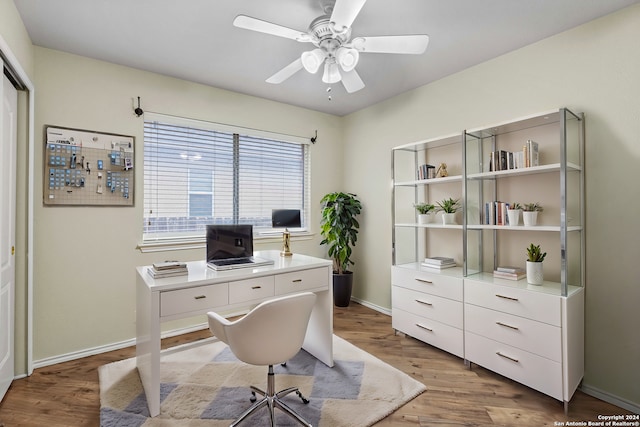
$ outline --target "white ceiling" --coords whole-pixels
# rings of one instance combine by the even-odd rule
[[[153,72],[337,115],[344,115],[573,27],[640,1],[630,0],[368,0],[353,24],[352,37],[381,35],[428,34],[431,42],[423,55],[362,54],[357,70],[367,87],[349,95],[340,83],[331,85],[332,101],[328,99],[327,85],[321,82],[321,73],[313,75],[302,70],[278,86],[264,81],[312,47],[292,40],[236,28],[231,24],[236,15],[243,14],[306,32],[309,22],[323,13],[318,0],[14,0],[34,44],[41,46]]]

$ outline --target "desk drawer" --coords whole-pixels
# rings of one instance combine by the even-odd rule
[[[274,276],[265,276],[251,279],[229,282],[229,304],[236,304],[255,300],[268,298],[274,296]]]
[[[519,348],[555,361],[560,363],[562,354],[561,331],[559,327],[513,315],[468,304],[465,304],[465,310],[466,330],[474,333],[514,347]]]
[[[398,308],[411,313],[438,321],[455,327],[461,329],[463,328],[463,305],[461,302],[448,299],[396,286],[392,286],[392,304],[394,308]]]
[[[463,282],[461,278],[449,276],[435,272],[434,273],[425,271],[405,268],[392,267],[392,284],[398,286],[447,298],[458,301],[462,301],[463,289]]]
[[[328,270],[325,268],[319,268],[317,269],[307,270],[275,275],[275,294],[280,295],[320,288],[328,288]]]
[[[198,312],[198,311],[205,312],[216,307],[223,306],[228,304],[228,283],[211,285],[171,291],[161,292],[160,297],[160,316],[164,317],[183,313]]]

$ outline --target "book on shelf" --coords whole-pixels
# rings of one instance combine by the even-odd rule
[[[436,265],[455,264],[455,260],[453,258],[436,256],[437,257],[427,257],[424,259],[424,263],[434,265]]]
[[[526,273],[524,271],[522,272],[513,273],[503,272],[496,270],[492,273],[495,278],[498,278],[510,280],[518,280],[522,279],[526,277]]]
[[[417,179],[420,180],[435,178],[435,166],[427,164],[423,164],[418,167],[417,172]]]
[[[456,266],[455,262],[450,264],[443,264],[441,265],[422,262],[421,266],[428,269],[436,270],[440,270],[454,267]]]
[[[525,166],[530,167],[539,166],[539,147],[538,143],[532,140],[527,140],[523,148],[523,150],[525,161]]]
[[[526,270],[520,267],[510,266],[500,266],[496,268],[497,273],[498,272],[505,273],[524,273],[525,271]]]

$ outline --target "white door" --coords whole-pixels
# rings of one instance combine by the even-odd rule
[[[0,400],[3,398],[14,377],[14,335],[15,247],[16,175],[16,151],[17,140],[16,136],[17,118],[17,91],[6,77],[2,74],[3,83],[0,87],[0,98],[2,102],[0,106],[0,268]],[[3,71],[3,65],[0,60],[0,71]]]

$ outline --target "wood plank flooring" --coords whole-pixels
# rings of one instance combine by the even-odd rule
[[[375,427],[478,426],[557,426],[568,421],[597,421],[599,415],[629,414],[628,412],[577,391],[570,405],[569,414],[565,415],[562,403],[475,365],[468,369],[461,359],[403,335],[393,333],[390,317],[353,302],[348,308],[334,308],[334,333],[426,384],[428,390],[379,423]],[[124,349],[37,369],[32,376],[14,381],[0,406],[0,427],[24,426],[75,427],[99,425],[99,387],[97,369],[101,365],[134,356],[135,347]],[[201,331],[163,340],[164,347],[210,337],[209,331]]]

